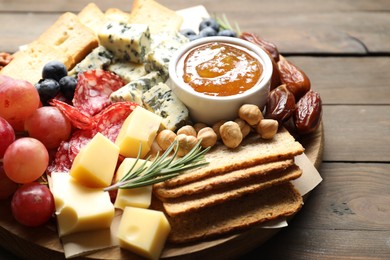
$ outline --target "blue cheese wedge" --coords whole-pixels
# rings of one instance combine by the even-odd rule
[[[119,60],[137,63],[143,63],[144,61],[145,55],[149,52],[151,40],[150,36],[149,27],[145,24],[129,24],[121,22],[114,21],[110,21],[102,28],[98,34],[99,42],[100,44],[109,50],[114,54],[115,58]]]
[[[158,83],[166,81],[168,76],[165,73],[164,75],[157,71],[153,71],[127,84],[110,95],[110,100],[113,102],[125,101],[129,101],[134,102],[142,106],[142,97],[143,93],[147,91]]]
[[[172,91],[169,86],[164,83],[159,83],[147,91],[142,95],[142,99],[144,107],[158,115],[163,118],[162,123],[161,123],[165,129],[169,129],[174,131],[189,122],[189,113],[187,108]]]
[[[143,64],[134,63],[130,62],[121,61],[109,65],[106,70],[108,70],[115,73],[128,83],[138,79],[143,76],[147,74],[146,72]]]
[[[166,32],[154,35],[153,35],[152,39],[151,50],[145,57],[145,68],[147,72],[154,71],[159,71],[162,73],[168,73],[169,62],[177,50],[184,44],[188,42],[188,39],[179,33],[175,32],[176,33],[170,32]]]
[[[79,63],[69,72],[69,75],[75,75],[81,72],[97,69],[104,69],[111,64],[114,58],[114,57],[113,53],[108,50],[104,47],[100,46],[96,48],[90,53]]]

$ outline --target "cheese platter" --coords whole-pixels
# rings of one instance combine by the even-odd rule
[[[99,102],[94,99],[94,91],[76,89],[72,103],[79,111],[62,100],[41,99],[42,103],[56,107],[69,117],[74,127],[80,129],[75,138],[63,143],[56,153],[54,163],[48,167],[50,188],[56,201],[57,216],[41,227],[26,227],[16,222],[8,200],[0,204],[3,215],[0,219],[1,245],[24,258],[53,258],[58,259],[78,257],[90,259],[138,259],[139,255],[150,258],[195,258],[217,254],[220,258],[236,257],[256,248],[287,225],[289,220],[302,206],[302,199],[322,181],[317,169],[321,163],[324,140],[324,134],[320,116],[321,104],[317,94],[305,88],[296,92],[285,90],[290,81],[281,75],[283,88],[275,85],[274,71],[283,72],[286,68],[305,75],[280,55],[280,67],[276,64],[271,52],[265,48],[261,39],[251,34],[237,40],[239,48],[254,45],[254,52],[263,54],[265,58],[256,69],[263,76],[260,80],[268,91],[259,106],[251,104],[244,108],[259,111],[268,98],[266,110],[268,114],[261,112],[256,123],[247,124],[248,132],[244,137],[242,129],[238,128],[240,141],[233,145],[230,139],[225,139],[224,130],[239,126],[231,115],[219,127],[220,141],[215,140],[209,152],[205,154],[207,165],[199,170],[190,170],[180,176],[171,177],[163,183],[155,183],[148,196],[152,196],[151,203],[143,207],[161,213],[156,235],[163,244],[153,252],[137,249],[127,241],[134,230],[128,235],[122,226],[133,225],[126,222],[122,216],[132,207],[113,205],[107,226],[102,227],[103,218],[85,222],[77,216],[76,221],[80,228],[73,228],[58,201],[66,201],[67,197],[59,193],[59,172],[67,172],[82,185],[94,188],[101,181],[105,183],[98,189],[107,195],[113,175],[108,178],[110,183],[99,179],[94,172],[87,179],[83,167],[96,158],[107,159],[107,155],[100,155],[110,149],[109,155],[117,153],[129,158],[144,157],[148,154],[159,157],[153,151],[152,143],[156,137],[158,150],[164,152],[158,138],[162,132],[160,126],[178,135],[182,127],[202,122],[215,123],[221,118],[210,118],[212,112],[206,119],[194,120],[189,115],[197,113],[198,107],[184,102],[184,97],[176,90],[181,83],[172,81],[172,71],[169,62],[187,42],[201,43],[203,39],[194,39],[203,33],[198,25],[209,18],[207,27],[212,26],[206,9],[202,5],[175,12],[173,19],[155,21],[149,15],[157,10],[160,14],[166,12],[172,17],[172,11],[151,0],[147,0],[143,5],[136,1],[131,12],[127,13],[117,9],[109,9],[104,13],[91,3],[78,14],[67,13],[61,16],[55,24],[39,37],[47,39],[52,37],[53,31],[63,27],[67,30],[80,20],[90,29],[78,31],[85,41],[77,46],[77,55],[53,56],[69,69],[66,76],[77,77],[77,86],[104,81],[106,100],[102,107],[96,106]],[[289,112],[290,123],[275,112],[280,104],[280,96],[287,93],[300,101],[292,105],[299,107],[313,106],[318,116],[314,119],[306,114]],[[27,69],[30,73],[19,74],[11,65],[1,70],[1,74],[41,83],[34,68]],[[18,58],[43,49],[38,41],[22,47],[14,62],[19,67]],[[274,211],[266,211],[258,204],[262,201],[280,206]],[[221,41],[221,49],[232,49],[234,45],[208,35],[213,42]],[[240,113],[244,100],[235,108],[242,121],[248,122],[245,112]],[[245,204],[248,209],[236,214],[226,212]],[[213,183],[207,187],[185,188],[204,181]],[[143,144],[144,155],[133,141],[129,141],[129,135]],[[177,31],[158,34],[161,27],[173,27]],[[274,134],[271,125],[279,120],[285,122],[285,128],[276,126]],[[120,35],[129,32],[137,39],[130,41]],[[74,154],[70,158],[63,159],[65,147]],[[293,131],[299,142],[285,129],[295,123]],[[98,171],[110,171],[105,160]],[[256,218],[247,220],[246,216],[254,209]],[[111,165],[115,168],[118,155],[114,155]],[[176,188],[183,189],[178,196],[172,195]],[[115,180],[117,187],[127,175]],[[140,225],[147,226],[151,223],[139,219]],[[231,31],[225,33],[221,37],[232,37]],[[149,133],[145,142],[140,133]],[[169,231],[162,237],[164,224]],[[34,65],[47,62],[35,59]],[[131,18],[131,26],[122,20]],[[200,103],[209,96],[200,95]],[[77,144],[75,148],[69,150],[75,139]],[[223,102],[229,104],[232,98],[227,97]],[[205,73],[215,73],[206,66]],[[120,82],[121,88],[113,86],[114,82]],[[204,218],[214,219],[209,223],[204,223]],[[96,227],[90,228],[92,222],[99,222]],[[308,118],[311,124],[299,120]],[[116,144],[111,144],[102,148],[110,140]],[[151,215],[142,211],[146,219]],[[105,30],[100,29],[103,20]],[[196,32],[187,35],[189,29]],[[273,203],[269,196],[277,198]],[[268,123],[267,128],[259,123]],[[38,88],[44,89],[45,85],[41,84]],[[77,206],[67,205],[75,210]],[[88,41],[86,35],[94,39]],[[129,134],[134,128],[139,130]],[[104,141],[94,141],[100,137]],[[198,19],[189,19],[189,15]],[[110,129],[104,128],[109,123]],[[61,179],[64,184],[69,181]],[[227,163],[220,158],[228,159]],[[200,128],[195,133],[201,133]],[[188,207],[192,203],[196,206]]]

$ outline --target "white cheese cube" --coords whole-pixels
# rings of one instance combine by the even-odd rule
[[[160,256],[166,240],[171,229],[170,225],[164,214],[162,212],[153,210],[130,207],[126,207],[123,213],[121,221],[119,225],[117,236],[119,240],[119,244],[121,248],[127,249],[148,259],[158,259]]]
[[[88,187],[95,188],[103,188],[108,186],[111,184],[117,163],[119,154],[119,147],[117,146],[106,137],[100,133],[97,133],[90,142],[87,143],[79,152],[74,160],[69,174],[80,183]]]
[[[55,201],[57,224],[58,222],[58,231],[60,237],[70,234],[84,231],[88,231],[109,228],[113,219],[115,211],[113,204],[111,203],[109,193],[100,188],[89,188],[84,186],[79,183],[67,173],[59,172],[53,172],[51,175],[51,183],[50,187]]]
[[[140,106],[137,106],[128,117],[127,117],[122,126],[115,142],[120,149],[120,154],[126,157],[130,157],[135,158],[138,156],[138,152],[141,146],[142,150],[139,158],[144,158],[147,153],[148,153],[160,127],[161,122],[162,118],[154,113],[147,110]]]
[[[148,26],[144,24],[129,24],[113,21],[109,21],[103,28],[99,33],[98,36],[100,44],[112,52],[117,59],[137,63],[143,63],[145,55],[149,52],[150,48],[150,34]]]
[[[147,208],[151,205],[152,189],[151,184],[150,186],[128,189],[119,189],[116,198],[114,205],[115,207],[123,210],[125,207],[130,206],[143,208]],[[125,158],[121,164],[118,168],[115,178],[115,183],[124,177],[129,171],[131,169],[135,171],[145,163],[146,166],[149,166],[152,162],[139,159],[133,169],[132,168],[137,159],[133,158]]]

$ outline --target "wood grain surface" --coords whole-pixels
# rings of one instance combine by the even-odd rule
[[[390,72],[390,0],[298,0],[294,1],[282,0],[265,1],[237,0],[193,1],[161,0],[159,1],[174,10],[200,4],[206,6],[210,13],[226,14],[229,20],[237,22],[242,30],[254,32],[275,43],[283,55],[305,71],[311,80],[313,88],[321,94],[324,110],[323,114],[325,145],[320,172],[324,180],[311,194],[305,204],[304,209],[295,216],[288,227],[257,248],[246,253],[242,258],[251,259],[267,258],[272,259],[390,259],[390,199]],[[2,0],[0,4],[0,51],[15,51],[18,47],[34,39],[54,21],[64,11],[79,11],[89,0],[70,1],[54,0],[50,1],[30,0]],[[103,1],[97,0],[97,4],[103,9],[114,7],[129,11],[132,0]],[[7,239],[12,251],[20,249],[21,242],[16,238]],[[44,237],[35,237],[32,231],[31,238],[44,242]],[[5,239],[0,227],[0,242]],[[30,248],[24,247],[24,251],[29,252]]]

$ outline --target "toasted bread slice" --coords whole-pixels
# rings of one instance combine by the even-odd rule
[[[192,213],[204,208],[214,206],[218,204],[226,203],[227,201],[241,197],[249,193],[253,193],[270,187],[275,185],[279,185],[300,177],[302,173],[298,166],[294,165],[285,170],[277,171],[264,176],[260,176],[235,185],[226,187],[208,192],[171,199],[167,199],[163,204],[165,211],[168,215],[173,216]]]
[[[131,11],[130,16],[130,23],[135,23],[148,24],[151,34],[158,33],[164,31],[176,31],[180,30],[181,25],[183,21],[182,17],[174,11],[164,6],[153,0],[134,0]]]
[[[57,19],[57,21],[38,38],[37,41],[47,45],[52,46],[60,52],[64,53],[72,58],[72,62],[68,69],[70,69],[79,62],[88,54],[95,48],[98,46],[98,40],[96,34],[89,28],[80,22],[78,16],[70,12],[66,12]]]
[[[241,145],[235,149],[230,149],[223,145],[217,145],[204,156],[209,163],[207,166],[186,172],[176,177],[156,185],[157,187],[161,185],[169,188],[200,180],[201,179],[230,171],[246,168],[267,162],[273,162],[292,158],[297,155],[302,154],[304,150],[303,146],[298,142],[291,135],[286,129],[281,128],[272,140],[266,140],[259,138],[256,134],[245,138]]]
[[[33,42],[28,45],[22,50],[15,53],[13,58],[11,62],[0,71],[0,74],[6,75],[16,79],[26,80],[27,81],[34,85],[42,78],[42,69],[45,64],[50,61],[56,60],[64,63],[66,67],[70,67],[72,63],[72,58],[71,56],[61,52],[54,48],[45,44],[38,42]]]
[[[203,179],[198,181],[185,184],[172,188],[167,188],[162,185],[156,186],[155,184],[153,192],[159,199],[163,200],[167,199],[178,198],[182,196],[185,196],[208,192],[225,187],[235,185],[239,185],[240,183],[247,182],[257,177],[266,176],[272,173],[277,171],[284,170],[294,164],[294,161],[291,159],[287,160],[274,162],[261,164],[254,166],[242,169],[234,170],[229,172],[223,173]]]
[[[106,19],[112,21],[116,21],[125,23],[129,23],[130,21],[130,13],[128,13],[116,8],[108,8],[105,13]]]
[[[169,236],[168,241],[172,243],[181,243],[192,242],[220,236],[247,229],[264,222],[282,217],[291,216],[301,208],[303,201],[301,196],[290,183],[280,185],[276,185],[266,189],[251,193],[234,200],[208,208],[176,217],[166,216],[172,228]],[[153,201],[153,207],[162,210],[161,205],[157,199]]]
[[[99,7],[94,3],[88,3],[78,14],[78,18],[79,18],[81,23],[90,28],[97,35],[103,25],[105,25],[107,21],[107,19],[105,15]]]

